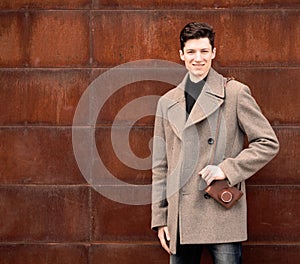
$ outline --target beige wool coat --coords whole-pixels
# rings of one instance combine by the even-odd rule
[[[279,144],[275,134],[269,123],[260,110],[246,85],[234,80],[226,82],[224,77],[211,68],[204,86],[187,120],[186,117],[184,89],[187,77],[176,87],[161,97],[158,103],[155,121],[153,145],[153,160],[152,209],[152,220],[151,225],[154,230],[162,226],[168,226],[170,234],[170,249],[172,253],[176,253],[176,246],[179,232],[180,244],[197,244],[220,243],[243,241],[247,240],[247,219],[245,181],[270,161],[278,152]],[[244,193],[240,201],[232,208],[228,210],[224,208],[212,199],[204,199],[204,190],[199,190],[199,171],[210,163],[217,165],[223,170],[231,186],[238,185]],[[218,137],[216,133],[217,114],[221,108],[221,122]],[[215,159],[211,161],[215,144],[216,144]],[[245,147],[245,134],[249,145]],[[226,89],[223,88],[227,82]]]

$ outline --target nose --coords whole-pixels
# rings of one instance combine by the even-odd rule
[[[202,59],[201,51],[200,53],[199,51],[195,53],[195,61],[201,61]]]

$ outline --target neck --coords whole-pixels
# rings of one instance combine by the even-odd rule
[[[195,83],[199,82],[204,79],[207,75],[208,73],[202,76],[199,76],[193,75],[190,71],[189,76],[191,81]]]

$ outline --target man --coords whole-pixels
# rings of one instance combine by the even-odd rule
[[[181,45],[180,56],[188,72],[181,84],[161,97],[158,103],[155,121],[153,149],[153,179],[152,228],[158,231],[158,235],[161,245],[170,255],[170,264],[199,264],[203,245],[208,247],[216,264],[241,263],[241,242],[247,240],[245,181],[270,161],[278,152],[279,144],[275,134],[266,118],[264,117],[246,85],[234,80],[228,80],[218,73],[212,67],[212,61],[216,55],[216,49],[214,45],[214,38],[215,34],[212,27],[205,23],[188,23],[180,33],[180,41]],[[205,186],[210,185],[213,181],[227,179],[229,186],[239,186],[244,194],[240,200],[230,209],[225,209],[213,199],[205,199]],[[216,131],[217,115],[221,115],[220,128]],[[249,143],[247,147],[243,149],[246,135]]]

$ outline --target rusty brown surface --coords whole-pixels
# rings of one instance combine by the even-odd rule
[[[0,94],[0,125],[22,125],[26,124],[57,125],[71,125],[77,104],[82,94],[88,86],[90,82],[90,75],[88,70],[78,70],[74,69],[66,70],[62,69],[50,70],[38,70],[26,69],[20,70],[9,69],[5,70],[0,70],[1,85]]]
[[[164,0],[166,1],[156,0],[152,1],[148,0],[143,1],[135,0],[63,0],[65,1],[57,0],[50,0],[46,1],[40,0],[17,0],[13,1],[7,0],[3,0],[0,4],[0,8],[9,10],[14,9],[87,9],[91,8],[96,9],[117,9],[119,10],[126,9],[183,9],[192,10],[204,8],[218,9],[219,8],[288,8],[292,8],[299,5],[299,1],[295,0],[258,0],[244,1],[232,0],[228,1],[224,0],[205,0],[200,2],[195,0]]]
[[[5,67],[24,66],[26,61],[26,56],[24,46],[24,34],[25,30],[23,24],[24,26],[24,15],[21,13],[2,13],[0,16],[0,65]]]
[[[299,259],[299,168],[300,117],[299,113],[300,53],[300,8],[298,0],[206,1],[178,0],[173,1],[83,0],[65,1],[19,0],[13,1],[3,0],[0,4],[0,225],[0,262],[5,264],[34,263],[72,263],[76,264],[99,263],[168,263],[168,255],[160,248],[155,232],[150,230],[150,205],[133,206],[116,202],[107,198],[95,191],[79,169],[75,159],[72,143],[72,123],[77,104],[90,83],[110,68],[132,60],[161,59],[181,63],[178,55],[179,43],[178,38],[179,30],[189,21],[205,21],[215,26],[217,55],[214,63],[215,68],[226,76],[233,76],[250,87],[253,95],[278,135],[281,148],[276,158],[247,182],[249,240],[243,246],[244,257],[243,263],[283,264],[296,263]],[[145,163],[148,167],[144,170],[133,168],[120,160],[112,146],[111,135],[113,121],[118,145],[124,140],[128,142],[133,154],[140,159],[151,158],[151,141],[154,117],[149,116],[136,119],[138,111],[132,110],[121,117],[117,114],[133,100],[153,95],[161,95],[171,89],[173,85],[152,81],[144,81],[124,86],[108,99],[99,113],[95,126],[95,142],[99,155],[110,175],[129,184],[151,184],[150,159]],[[156,102],[144,101],[143,110],[154,113]],[[202,259],[204,264],[212,264],[209,254],[206,250]],[[106,180],[107,172],[99,171],[97,175]],[[95,172],[98,168],[92,163],[90,172]],[[96,104],[92,95],[89,102]],[[126,149],[120,148],[121,153],[126,154]],[[84,124],[78,124],[78,129],[82,129]],[[89,125],[83,129],[92,130]],[[176,78],[182,79],[183,73]],[[92,178],[96,184],[98,178]]]
[[[263,245],[256,244],[258,245],[248,245],[244,246],[243,251],[243,263],[247,264],[258,263],[268,264],[279,263],[283,263],[290,264],[297,263],[299,258],[299,246],[287,244],[288,245],[267,245],[261,244]]]
[[[298,36],[300,28],[299,17],[299,11],[295,10],[276,11],[272,10],[251,10],[246,12],[239,10],[215,10],[179,11],[130,11],[126,12],[118,11],[99,11],[93,13],[93,36],[94,57],[98,66],[108,67],[133,60],[155,58],[179,62],[178,50],[179,46],[178,28],[182,28],[187,22],[200,20],[213,24],[217,33],[216,40],[217,56],[215,60],[220,66],[244,66],[263,66],[267,67],[274,66],[299,66],[300,61],[299,42]],[[289,31],[289,37],[282,37],[285,31]]]
[[[2,128],[0,131],[0,144],[1,148],[0,157],[0,169],[1,173],[0,182],[1,185],[10,184],[47,184],[53,185],[60,184],[84,184],[85,181],[80,172],[76,163],[72,147],[71,129],[63,128],[16,128]]]
[[[163,251],[158,244],[152,245],[143,244],[139,245],[129,243],[127,244],[115,244],[93,245],[91,252],[92,260],[91,264],[106,263],[128,263],[132,264],[147,263],[152,263],[163,264],[168,263],[168,254]]]
[[[48,1],[40,0],[13,0],[15,1],[7,0],[2,0],[0,3],[0,9],[4,9],[8,10],[15,9],[79,9],[77,8],[87,9],[91,7],[92,0],[46,0]]]
[[[54,264],[88,264],[88,247],[83,245],[75,245],[59,244],[56,243],[52,244],[20,244],[0,245],[0,250],[1,262],[7,264],[17,264],[26,263],[37,264],[41,263]]]
[[[16,13],[1,13],[2,18],[0,26],[0,45],[2,46],[0,52],[0,62],[2,67],[20,66],[41,67],[71,67],[86,66],[89,62],[89,18],[87,12],[52,11],[50,12],[44,11],[38,12],[25,11]]]
[[[131,184],[151,184],[151,159],[143,166],[136,162],[136,169],[123,160],[124,155],[130,155],[138,160],[142,159],[151,158],[151,150],[149,146],[153,132],[152,128],[135,127],[130,130],[127,138],[128,128],[126,127],[120,127],[118,126],[113,128],[109,127],[101,128],[97,129],[96,134],[96,144],[100,158],[102,161],[105,167],[109,172],[109,174],[121,180]],[[114,142],[114,146],[113,148],[111,137],[112,128],[116,136]],[[130,148],[125,148],[120,144],[128,142]],[[138,169],[139,167],[145,168],[143,169]],[[101,177],[100,172],[98,177]]]
[[[142,1],[136,0],[94,0],[94,7],[100,9],[165,9],[183,9],[192,10],[206,8],[214,9],[223,8],[292,8],[299,5],[299,1],[295,0],[253,0],[249,1],[229,0],[205,0],[201,1],[193,0],[164,0],[166,1],[156,0],[153,1],[149,0]]]
[[[299,186],[279,186],[248,186],[247,201],[248,199],[248,215],[249,243],[273,243],[277,244],[284,243],[297,243],[299,236],[300,224],[298,220],[300,216],[299,207],[299,198],[300,194],[299,190]]]
[[[1,214],[1,225],[0,236],[1,242],[16,242],[27,241],[28,243],[37,242],[83,242],[89,240],[89,224],[90,220],[88,204],[89,204],[89,191],[88,187],[54,186],[4,186],[0,186],[1,196],[0,206]]]
[[[134,241],[154,242],[156,239],[156,234],[152,230],[148,228],[150,225],[150,212],[151,210],[149,205],[141,205],[139,206],[123,204],[121,203],[117,204],[111,200],[98,194],[97,192],[93,191],[92,194],[92,216],[94,220],[93,222],[92,239],[98,242],[110,242],[114,243],[123,242],[131,243]]]
[[[28,48],[29,64],[33,67],[68,67],[86,65],[89,61],[89,35],[88,26],[89,22],[88,13],[62,11],[56,12],[48,12],[34,13],[30,14],[30,30]]]

